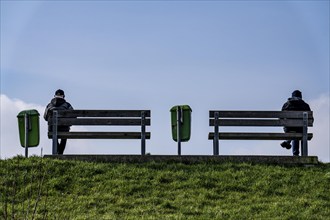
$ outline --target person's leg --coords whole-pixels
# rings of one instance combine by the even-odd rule
[[[58,148],[59,154],[63,154],[64,152],[67,140],[68,139],[61,139],[61,141]]]
[[[59,155],[63,154],[61,143],[63,141],[59,139],[61,141],[58,141],[57,150],[57,154]]]
[[[288,141],[284,141],[280,144],[283,148],[290,149],[291,149],[291,140],[286,140]],[[283,129],[285,133],[288,133],[292,131],[288,128],[288,127],[284,127]]]
[[[57,154],[60,154],[60,143],[61,142],[57,141]]]
[[[292,148],[293,156],[299,156],[299,152],[300,154],[299,149],[299,140],[293,140],[292,143]]]

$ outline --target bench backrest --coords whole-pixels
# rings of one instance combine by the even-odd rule
[[[219,126],[267,126],[272,127],[276,126],[281,127],[304,127],[304,111],[219,111],[213,110],[208,113],[210,118],[209,125],[212,126],[218,125]],[[307,111],[307,126],[313,126],[313,111]]]
[[[61,110],[57,112],[57,125],[60,126],[82,125],[93,126],[93,125],[98,126],[106,125],[107,126],[141,126],[142,120],[143,118],[145,126],[150,126],[150,114],[151,116],[150,110]],[[49,125],[54,125],[54,117],[49,121]]]

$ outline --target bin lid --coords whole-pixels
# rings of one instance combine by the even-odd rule
[[[29,109],[31,110],[24,110],[20,112],[17,116],[19,118],[21,117],[25,117],[25,114],[28,114],[30,116],[38,116],[40,115],[38,111],[34,109]]]
[[[174,106],[169,110],[172,112],[177,111],[177,108],[180,107],[181,107],[182,110],[188,110],[192,112],[192,110],[190,106],[188,105],[176,105],[178,106]]]

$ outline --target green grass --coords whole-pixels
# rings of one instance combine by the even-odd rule
[[[54,160],[35,157],[27,158],[17,157],[12,159],[0,161],[0,219],[171,219],[330,219],[330,164],[323,164],[312,167],[290,167],[266,165],[201,163],[197,164],[167,163],[132,163],[128,164],[114,163],[93,163],[87,162]]]

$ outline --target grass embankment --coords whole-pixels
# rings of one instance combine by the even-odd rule
[[[156,163],[152,162],[139,164],[101,163],[94,163],[45,159],[34,157],[28,159],[17,157],[13,159],[0,161],[0,219],[132,219],[330,219],[330,164],[325,164],[313,167],[288,167],[265,165],[233,164],[208,164]]]

